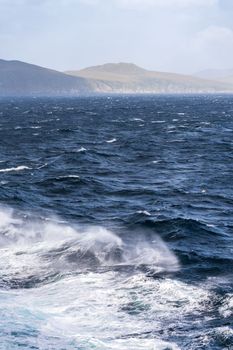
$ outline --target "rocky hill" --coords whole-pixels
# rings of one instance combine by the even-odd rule
[[[151,71],[142,68],[130,63],[123,63],[113,64],[109,63],[103,65],[92,67],[77,71],[69,71],[65,73],[74,76],[89,79],[93,91],[101,93],[208,93],[233,91],[233,86],[225,82],[217,82],[210,80],[192,76],[171,73]]]

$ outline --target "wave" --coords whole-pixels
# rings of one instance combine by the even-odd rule
[[[73,174],[69,175],[59,176],[58,179],[80,179],[80,176],[76,175],[71,175]]]
[[[82,147],[76,150],[77,153],[78,151],[78,153],[87,151],[86,148]]]
[[[65,174],[63,175],[62,175],[46,178],[41,181],[38,182],[39,185],[53,185],[57,183],[70,182],[76,182],[85,183],[85,180],[81,179],[79,175],[75,174]]]
[[[1,260],[0,267],[4,274],[9,279],[26,279],[32,276],[37,276],[38,280],[41,276],[45,276],[45,279],[58,273],[80,272],[105,268],[125,268],[142,269],[150,273],[173,272],[179,270],[179,264],[177,259],[162,240],[156,235],[151,241],[143,232],[139,233],[135,236],[126,232],[121,237],[110,230],[100,226],[95,227],[89,226],[69,225],[60,221],[56,218],[38,219],[33,219],[28,215],[14,212],[14,210],[5,208],[0,210],[0,242]]]
[[[218,273],[229,273],[233,261],[232,256],[231,241],[231,237],[224,232],[221,225],[220,227],[191,219],[180,218],[166,219],[159,218],[153,219],[153,213],[150,217],[142,212],[138,212],[129,218],[127,218],[127,222],[131,222],[126,226],[131,230],[144,230],[144,232],[148,232],[148,236],[158,235],[159,236],[172,247],[182,266],[188,266],[192,271],[192,275],[196,274],[196,278],[202,279],[205,278],[207,273],[211,275]],[[183,273],[183,278],[190,279],[190,270],[187,274]],[[215,249],[217,245],[219,249]]]
[[[108,140],[107,139],[106,143],[113,143],[117,141],[117,139],[115,138],[112,139]]]
[[[31,169],[30,167],[22,165],[23,166],[11,167],[13,168],[0,169],[0,172],[16,172],[24,170]]]
[[[153,215],[151,219],[145,218],[146,211],[139,211],[133,215],[130,220],[130,226],[135,224],[140,226],[149,228],[159,232],[160,234],[164,235],[168,238],[170,232],[177,231],[177,229],[180,233],[180,237],[183,238],[185,233],[189,233],[190,232],[195,233],[195,238],[196,238],[204,234],[204,233],[213,236],[221,236],[223,231],[219,231],[217,227],[214,225],[207,224],[203,222],[196,220],[188,218],[181,218],[161,219],[159,218],[153,219]]]

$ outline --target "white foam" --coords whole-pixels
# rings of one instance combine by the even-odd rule
[[[137,121],[144,122],[144,120],[140,118],[133,118],[132,121]]]
[[[73,265],[66,261],[66,256],[78,253],[82,255],[87,253],[92,255],[96,260],[100,266],[130,266],[136,268],[147,265],[149,270],[155,273],[163,271],[175,271],[180,268],[176,257],[159,237],[154,234],[153,241],[149,241],[143,232],[137,233],[130,242],[125,242],[113,232],[102,227],[81,227],[77,226],[73,227],[65,224],[60,224],[58,219],[49,221],[47,220],[33,220],[25,219],[21,216],[16,216],[12,210],[6,209],[0,209],[0,248],[2,251],[2,255],[0,263],[0,269],[6,270],[6,274],[15,273],[15,270],[24,277],[28,270],[31,275],[34,268],[34,274],[45,268],[64,270],[75,269],[79,270],[79,260],[73,262]],[[65,253],[58,262],[56,258],[52,256],[52,260],[48,261],[44,264],[38,263],[39,255],[44,254],[52,249],[62,248],[65,244],[67,248]],[[32,263],[25,268],[25,258],[27,263],[28,256]],[[114,253],[120,249],[120,256],[116,258]],[[23,258],[17,252],[25,251]],[[142,212],[146,215],[151,215],[147,212]],[[36,264],[32,264],[35,257]]]
[[[85,152],[86,150],[86,148],[82,147],[78,149],[77,152]]]
[[[117,141],[117,139],[115,138],[108,140],[105,142],[109,143],[113,143]]]
[[[71,175],[73,174],[69,175],[59,176],[60,179],[65,178],[71,178],[78,179],[81,177],[77,175]]]
[[[204,312],[206,305],[211,299],[211,294],[198,287],[167,278],[163,279],[151,279],[142,274],[134,275],[130,277],[121,273],[109,271],[105,273],[95,273],[91,272],[75,276],[70,276],[56,282],[35,289],[0,292],[0,303],[1,309],[18,323],[28,325],[28,317],[40,332],[38,343],[43,348],[49,348],[53,338],[58,342],[60,338],[67,345],[69,341],[73,341],[74,346],[85,344],[84,349],[90,349],[91,345],[98,349],[135,350],[171,349],[178,350],[179,348],[176,344],[167,342],[153,336],[155,332],[160,333],[169,326],[174,328],[177,323],[181,326],[193,312],[196,318]],[[146,340],[139,335],[147,333]]]
[[[10,279],[23,279],[33,276],[42,276],[59,271],[65,273],[65,277],[50,283],[28,289],[0,290],[0,307],[4,315],[4,326],[8,332],[14,331],[19,324],[24,330],[28,325],[38,333],[34,345],[41,349],[58,348],[72,349],[76,348],[91,349],[140,350],[179,349],[178,345],[155,338],[155,334],[161,334],[164,329],[173,328],[178,324],[186,323],[192,313],[201,319],[214,295],[204,286],[192,285],[171,277],[151,278],[135,268],[131,273],[121,267],[132,265],[138,267],[146,265],[154,271],[173,271],[179,268],[178,260],[162,240],[154,234],[152,242],[144,232],[132,233],[132,241],[125,240],[126,231],[122,237],[103,227],[82,227],[59,223],[57,218],[47,218],[47,220],[35,220],[21,214],[16,215],[13,210],[0,208],[0,267],[1,275]],[[77,274],[78,264],[73,264],[69,271],[70,263],[66,261],[64,255],[74,253],[80,250],[84,256],[87,251],[94,253],[101,265],[101,270],[87,270]],[[107,259],[108,254],[115,248],[122,250],[122,261],[116,265],[114,259]],[[230,306],[232,296],[229,295],[229,301],[221,312]],[[0,334],[4,330],[0,324]],[[142,335],[147,334],[146,339]]]
[[[229,293],[225,298],[223,305],[219,308],[219,313],[225,318],[229,317],[233,315],[233,294],[231,293]]]
[[[4,181],[4,180],[0,182],[1,185],[5,185],[9,183],[9,181]]]
[[[151,216],[151,215],[148,211],[144,210],[140,210],[138,211],[137,212],[137,213],[146,215],[147,216]]]
[[[0,169],[0,172],[15,172],[24,170],[31,169],[30,167],[22,165],[23,166],[11,167],[13,168]]]

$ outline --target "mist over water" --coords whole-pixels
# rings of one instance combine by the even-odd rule
[[[233,105],[232,96],[108,96],[72,99],[4,99],[0,100],[0,276],[0,349],[117,349],[121,350],[210,349],[230,349],[233,345],[233,286],[232,282],[233,222],[232,157]]]

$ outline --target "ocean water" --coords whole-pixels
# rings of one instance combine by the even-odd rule
[[[104,350],[233,349],[233,185],[233,96],[125,96],[64,99],[0,99],[0,349]]]

